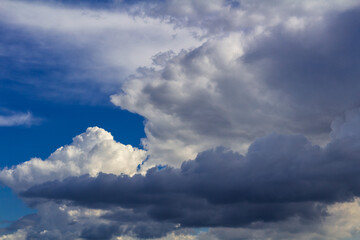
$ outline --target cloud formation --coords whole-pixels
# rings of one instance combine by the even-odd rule
[[[232,32],[243,32],[248,33],[252,31],[260,31],[269,29],[284,24],[289,30],[303,29],[315,22],[320,20],[329,13],[347,10],[358,5],[357,0],[347,0],[343,1],[339,0],[308,0],[292,2],[284,0],[277,0],[265,2],[261,0],[212,0],[208,1],[196,0],[188,0],[184,1],[176,0],[168,0],[166,1],[139,1],[132,6],[130,6],[128,11],[134,14],[150,16],[170,22],[177,26],[188,27],[198,27],[203,31],[203,35],[208,36],[220,35]]]
[[[5,80],[6,86],[16,84],[22,86],[30,84],[37,90],[39,97],[65,100],[74,99],[89,102],[107,101],[109,94],[114,93],[114,89],[119,89],[127,77],[139,67],[152,65],[151,56],[171,50],[175,52],[196,46],[202,42],[194,37],[191,30],[182,28],[175,29],[171,24],[149,17],[138,17],[129,14],[123,9],[104,9],[84,8],[80,6],[73,6],[54,1],[43,2],[39,1],[28,2],[24,1],[12,1],[2,0],[0,11],[0,31],[5,37],[0,40],[0,63],[4,71],[0,75]],[[35,71],[39,74],[35,76],[29,74]],[[20,68],[21,72],[16,71]]]
[[[37,32],[49,43],[57,39],[56,49],[81,49],[79,56],[80,68],[96,78],[95,85],[112,93],[121,84],[121,89],[110,97],[114,105],[144,117],[146,137],[142,142],[146,150],[141,150],[115,142],[109,132],[95,127],[74,138],[73,143],[57,150],[47,160],[35,159],[0,171],[0,181],[15,190],[31,206],[39,210],[37,214],[25,216],[2,230],[0,239],[24,238],[31,239],[127,239],[146,238],[169,239],[235,239],[339,239],[359,236],[359,166],[360,147],[359,46],[360,36],[358,30],[360,23],[358,1],[308,0],[291,3],[287,1],[183,1],[152,1],[120,2],[124,10],[118,11],[73,8],[69,5],[3,1],[0,11],[6,16],[0,19],[3,25],[23,30],[37,40]],[[72,84],[85,76],[81,72],[66,79]],[[0,48],[0,54],[9,57],[13,52],[12,48]],[[196,228],[205,228],[205,232],[197,233]]]
[[[30,125],[38,123],[41,120],[37,118],[36,118],[29,112],[25,113],[15,113],[4,115],[0,115],[0,127],[6,127],[13,126],[26,125],[30,126]]]
[[[111,96],[111,101],[117,106],[144,116],[147,120],[145,128],[147,138],[142,142],[151,155],[148,165],[160,163],[178,166],[187,159],[195,157],[198,152],[221,145],[245,153],[249,144],[257,138],[273,132],[284,134],[303,134],[313,142],[323,146],[328,142],[331,122],[337,115],[358,106],[359,101],[358,68],[358,36],[354,29],[358,28],[359,8],[353,8],[342,12],[337,11],[325,14],[316,20],[306,19],[310,21],[302,28],[289,28],[286,21],[260,30],[250,24],[249,31],[230,31],[226,36],[214,37],[196,49],[184,51],[168,60],[167,64],[160,70],[144,69],[124,84],[120,93]]]
[[[333,124],[332,141],[324,148],[312,144],[301,135],[284,135],[272,134],[253,142],[245,156],[222,148],[206,151],[199,154],[195,160],[184,162],[179,169],[170,167],[164,169],[152,168],[144,175],[137,174],[133,176],[100,173],[96,178],[88,175],[67,178],[62,181],[53,181],[34,186],[22,193],[22,197],[69,201],[84,207],[116,206],[121,208],[104,215],[103,218],[122,222],[132,223],[134,227],[133,231],[137,237],[151,238],[164,235],[178,226],[183,228],[210,227],[247,227],[257,223],[271,223],[295,219],[311,223],[326,218],[329,204],[348,202],[360,196],[358,172],[360,168],[358,163],[360,136],[353,133],[344,134],[344,130],[349,128],[358,129],[360,110],[357,109],[347,114],[342,124]],[[143,223],[144,219],[154,224],[159,223],[169,227],[160,229],[157,235],[154,230],[148,232],[141,232],[137,225]],[[123,234],[118,229],[114,233]]]
[[[356,239],[360,237],[359,224],[359,216],[360,210],[359,199],[355,199],[354,201],[339,204],[339,203],[331,205],[327,208],[327,216],[323,217],[321,221],[316,223],[303,221],[298,218],[293,218],[289,220],[272,223],[256,223],[247,228],[211,228],[208,232],[200,234],[197,239],[202,240],[210,239],[210,240],[233,239],[244,239],[261,240],[265,239],[274,240],[288,240],[292,239],[305,240],[328,240],[351,239]]]
[[[11,168],[6,168],[0,171],[0,181],[11,188],[16,191],[24,190],[33,185],[53,180],[62,180],[68,177],[88,174],[91,176],[95,176],[100,173],[125,174],[131,175],[136,173],[138,165],[142,163],[146,158],[146,151],[135,148],[129,145],[124,145],[115,141],[110,133],[98,127],[90,127],[83,133],[73,138],[73,142],[69,145],[64,146],[59,148],[46,159],[44,160],[38,158],[34,158]]]

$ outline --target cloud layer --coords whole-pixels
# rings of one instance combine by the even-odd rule
[[[289,136],[274,134],[254,141],[245,156],[222,148],[206,151],[199,154],[195,160],[184,162],[180,169],[169,167],[160,170],[156,168],[149,169],[145,175],[138,174],[133,176],[100,173],[96,178],[86,175],[68,178],[62,181],[53,181],[34,186],[21,194],[25,198],[39,198],[53,200],[66,200],[84,207],[116,206],[121,208],[104,215],[103,218],[118,221],[119,226],[113,234],[123,234],[120,230],[123,222],[135,226],[133,230],[136,236],[150,238],[164,235],[179,226],[183,228],[206,227],[245,227],[253,224],[278,222],[296,218],[315,223],[326,217],[328,205],[338,202],[346,202],[360,196],[358,172],[360,168],[358,163],[360,136],[354,133],[344,134],[347,129],[351,128],[355,130],[359,128],[356,120],[360,115],[359,109],[347,114],[342,124],[334,124],[333,139],[325,148],[313,145],[302,136],[298,135]],[[158,223],[169,226],[150,232],[138,227],[146,218],[152,228]]]

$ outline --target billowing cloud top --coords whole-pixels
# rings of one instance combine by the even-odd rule
[[[34,158],[28,161],[13,167],[3,169],[0,173],[0,181],[6,185],[17,191],[25,189],[33,185],[53,180],[62,180],[68,177],[75,176],[79,176],[85,174],[95,177],[100,173],[124,174],[131,175],[136,173],[138,165],[142,163],[146,157],[146,151],[135,148],[129,145],[124,145],[115,141],[110,133],[98,127],[89,127],[87,131],[73,138],[72,144],[61,147],[44,160],[38,158]]]
[[[161,70],[148,69],[131,78],[122,88],[122,92],[111,96],[111,101],[122,108],[145,116],[147,120],[145,128],[147,135],[144,143],[152,157],[148,164],[162,162],[177,166],[187,159],[192,158],[200,151],[220,145],[245,153],[249,144],[257,138],[273,132],[288,134],[303,134],[316,143],[323,145],[329,141],[328,136],[332,120],[339,114],[356,107],[360,100],[359,93],[359,66],[358,57],[360,50],[356,42],[360,39],[360,35],[354,33],[359,19],[359,9],[355,8],[341,13],[324,15],[321,19],[311,20],[302,28],[289,28],[287,18],[275,25],[258,30],[250,28],[249,32],[243,31],[231,31],[226,35],[209,40],[200,47],[190,51],[184,51],[170,59]]]

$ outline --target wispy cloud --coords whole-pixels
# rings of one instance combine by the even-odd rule
[[[35,117],[29,112],[26,113],[13,113],[9,115],[0,115],[0,127],[5,127],[16,126],[25,125],[29,126],[31,125],[40,123],[41,119]]]
[[[6,37],[0,40],[0,54],[7,60],[0,63],[5,70],[0,76],[20,83],[34,86],[39,96],[60,99],[78,98],[93,101],[100,96],[106,95],[106,100],[109,93],[114,93],[114,89],[118,89],[130,73],[134,73],[138,67],[151,66],[152,62],[151,57],[160,52],[165,52],[171,49],[176,52],[198,45],[202,42],[193,36],[192,31],[182,28],[174,28],[174,25],[161,20],[148,17],[133,16],[125,11],[87,9],[52,3],[13,1],[2,0],[0,8],[0,29]],[[13,69],[19,68],[24,69],[19,73]],[[33,72],[42,73],[33,77]],[[16,72],[20,75],[12,77]]]

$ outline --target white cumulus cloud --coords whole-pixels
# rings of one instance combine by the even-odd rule
[[[16,191],[23,190],[33,185],[54,180],[62,180],[68,177],[86,174],[94,176],[101,172],[105,173],[120,174],[126,174],[131,175],[137,172],[137,166],[145,160],[147,155],[146,151],[135,148],[129,145],[124,145],[115,141],[110,133],[98,127],[89,127],[87,131],[73,138],[73,142],[69,145],[64,146],[59,148],[46,159],[35,158],[10,168],[6,168],[0,171],[0,182],[10,187]]]

